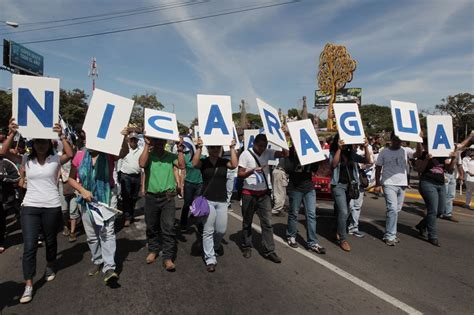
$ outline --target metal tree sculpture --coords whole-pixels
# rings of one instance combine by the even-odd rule
[[[352,59],[345,46],[327,43],[320,55],[319,61],[318,84],[319,88],[323,93],[331,96],[328,111],[328,121],[327,126],[328,130],[333,130],[333,121],[334,117],[333,108],[333,104],[336,99],[336,95],[337,91],[345,87],[346,83],[350,82],[353,77],[353,73],[356,68],[357,62]]]

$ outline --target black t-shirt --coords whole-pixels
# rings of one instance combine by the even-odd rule
[[[306,192],[314,190],[314,184],[312,181],[312,172],[316,172],[318,168],[318,163],[314,163],[303,166],[300,165],[298,160],[296,157],[290,156],[291,157],[285,160],[285,169],[289,175],[289,180],[287,189],[290,191],[295,191]]]
[[[221,158],[218,159],[215,165],[211,162],[209,158],[204,158],[206,159],[202,160],[201,169],[203,180],[203,192],[204,192],[203,196],[210,201],[221,202],[227,202],[227,191],[226,187],[227,177],[227,164],[229,160]]]
[[[444,172],[444,164],[445,158],[435,157],[433,157],[428,163],[424,171],[420,176],[420,180],[425,180],[438,184],[443,184],[445,183]],[[424,160],[429,152],[424,151],[421,156],[420,160]]]

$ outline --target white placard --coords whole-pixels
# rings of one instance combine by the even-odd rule
[[[285,135],[281,128],[282,124],[279,117],[278,110],[277,110],[257,97],[257,103],[259,110],[260,115],[268,142],[270,142],[280,147],[288,150],[288,146]]]
[[[398,101],[391,100],[391,111],[395,135],[399,137],[400,140],[406,141],[417,142],[421,143],[423,140],[420,136],[420,131],[421,131],[417,106],[415,103],[402,102]]]
[[[428,115],[427,120],[428,152],[434,157],[448,157],[450,153],[455,150],[454,145],[453,130],[452,117],[448,115]]]
[[[96,88],[93,93],[84,122],[83,127],[86,133],[86,148],[115,155],[119,155],[124,136],[120,133],[128,124],[132,112],[134,101],[130,99],[113,94]]]
[[[235,150],[239,150],[240,148],[240,144],[237,131],[234,122],[232,122],[233,137],[235,140],[236,141]],[[228,145],[223,147],[224,152],[229,151],[230,151],[230,145],[229,147]]]
[[[299,121],[291,122],[287,123],[288,130],[290,135],[301,165],[309,164],[320,161],[325,160],[326,158],[322,149],[319,142],[318,137],[314,128],[313,124],[310,119],[307,119]]]
[[[19,127],[18,131],[26,138],[53,139],[57,138],[57,133],[53,132],[54,124],[59,122],[59,108],[60,86],[60,80],[55,78],[48,78],[14,74],[12,77],[12,115]]]
[[[358,105],[354,103],[337,103],[333,104],[334,112],[338,128],[339,135],[342,140],[347,144],[363,144],[365,136]]]
[[[232,138],[232,115],[231,100],[230,96],[208,95],[203,95],[197,94],[198,112],[198,122],[200,129],[201,138],[204,145],[230,145]]]
[[[145,132],[146,136],[153,138],[163,139],[175,141],[179,141],[179,131],[178,131],[176,115],[172,113],[145,108],[145,113],[144,122]]]

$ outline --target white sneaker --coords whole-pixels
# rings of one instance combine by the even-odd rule
[[[33,287],[31,286],[25,286],[25,290],[21,298],[20,299],[20,303],[23,304],[29,303],[32,299],[33,295]]]
[[[49,267],[46,267],[45,276],[45,280],[49,282],[49,281],[53,281],[55,278],[55,273],[53,269]]]

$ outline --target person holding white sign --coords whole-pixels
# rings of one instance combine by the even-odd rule
[[[370,159],[370,152],[368,148],[368,143],[366,138],[363,145],[365,156],[359,156],[352,145],[346,145],[343,140],[339,138],[339,134],[336,134],[330,147],[330,163],[333,170],[331,181],[331,190],[335,203],[335,211],[337,215],[337,233],[336,237],[341,248],[345,251],[349,252],[351,248],[347,240],[347,221],[349,214],[349,204],[352,199],[358,199],[360,194],[359,188],[360,182],[357,163],[362,163],[366,164]]]
[[[227,190],[226,184],[227,180],[227,173],[229,169],[235,169],[238,164],[238,158],[235,148],[236,142],[234,138],[230,145],[230,160],[225,158],[220,157],[222,146],[207,146],[209,155],[206,159],[201,159],[201,150],[204,142],[199,137],[196,148],[196,153],[193,157],[192,166],[201,170],[203,181],[203,197],[206,198],[209,206],[209,215],[204,218],[204,226],[202,236],[205,263],[208,272],[214,272],[217,264],[217,255],[221,256],[223,252],[221,241],[226,232],[228,215]]]
[[[273,237],[273,229],[271,221],[271,200],[270,195],[271,191],[270,180],[270,173],[268,161],[275,158],[288,157],[288,150],[276,151],[271,149],[267,149],[268,143],[266,136],[263,134],[259,134],[254,138],[253,147],[240,154],[238,176],[244,179],[242,194],[243,236],[242,251],[245,258],[251,258],[252,236],[252,223],[255,212],[259,217],[262,230],[262,241],[264,256],[271,261],[275,263],[281,263],[281,259],[275,252],[275,247]]]
[[[146,192],[145,201],[145,210],[146,232],[148,247],[148,254],[146,258],[146,264],[154,263],[160,251],[160,233],[162,237],[163,253],[163,267],[168,271],[175,271],[175,265],[173,261],[176,254],[176,241],[174,229],[175,214],[176,210],[175,206],[175,202],[177,179],[174,172],[174,168],[185,169],[185,164],[183,139],[181,138],[177,149],[178,155],[165,150],[166,140],[162,139],[156,139],[145,137],[145,144],[143,152],[139,159],[140,167],[145,168],[145,188]]]
[[[441,215],[445,213],[447,194],[445,184],[445,168],[453,168],[455,163],[455,152],[451,152],[449,161],[446,157],[432,157],[424,145],[418,144],[417,149],[418,156],[420,156],[416,163],[416,170],[420,173],[419,190],[427,208],[427,212],[425,216],[415,227],[419,232],[420,236],[424,237],[424,234],[427,229],[428,233],[428,241],[433,245],[438,247],[440,246],[437,233],[437,228],[436,223],[437,215]],[[422,149],[423,153],[419,154]]]
[[[36,257],[38,245],[38,234],[41,227],[45,236],[47,264],[44,277],[47,282],[55,279],[55,264],[57,252],[57,233],[61,219],[61,203],[58,185],[58,177],[61,165],[66,163],[73,157],[73,149],[62,132],[60,124],[54,124],[53,131],[57,133],[64,147],[64,154],[60,156],[54,153],[52,141],[48,139],[34,139],[31,153],[22,157],[8,151],[19,128],[12,117],[9,126],[9,133],[0,150],[0,156],[5,157],[17,164],[21,164],[19,185],[23,186],[26,179],[27,189],[22,205],[21,222],[24,243],[22,260],[23,264],[23,273],[25,281],[25,289],[19,303],[29,303],[33,297],[33,278],[36,272]]]
[[[402,210],[405,195],[405,191],[408,185],[407,176],[407,164],[406,153],[401,147],[401,140],[392,131],[391,136],[391,143],[389,147],[380,152],[376,162],[376,184],[375,191],[379,194],[382,190],[382,184],[387,208],[385,233],[382,240],[389,246],[394,246],[401,241],[397,238],[397,227],[398,213]]]
[[[94,276],[100,274],[101,268],[104,275],[103,281],[107,286],[118,280],[118,275],[115,271],[115,256],[116,246],[115,229],[114,225],[115,221],[115,216],[104,221],[103,225],[96,222],[93,215],[94,210],[90,205],[91,202],[100,202],[109,206],[112,202],[113,190],[116,184],[113,176],[114,170],[115,162],[128,154],[129,148],[126,139],[129,130],[125,127],[121,133],[123,138],[122,145],[119,156],[115,156],[102,152],[86,148],[84,150],[76,152],[72,164],[68,182],[71,187],[80,193],[80,195],[77,200],[81,210],[83,226],[86,234],[89,247],[91,251],[93,267],[88,273],[89,276]],[[87,136],[84,131],[80,131],[85,138]],[[101,225],[100,229],[97,225]]]

